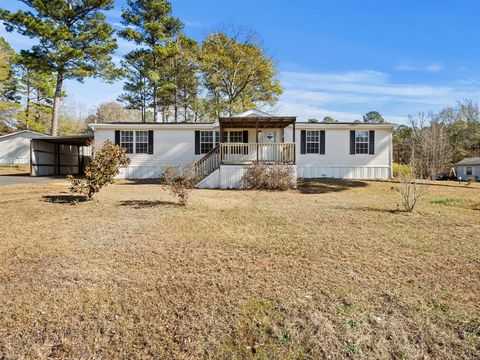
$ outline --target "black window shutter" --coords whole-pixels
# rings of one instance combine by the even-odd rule
[[[120,146],[120,130],[115,130],[115,145]]]
[[[325,132],[326,131],[322,130],[320,132],[320,154],[325,154]]]
[[[355,154],[355,130],[351,130],[350,133],[350,154]]]
[[[369,154],[374,154],[375,152],[375,131],[371,130],[369,133]]]
[[[301,130],[300,135],[301,135],[300,154],[306,154],[306,130]]]
[[[219,131],[215,131],[215,145],[218,145],[220,142],[220,133]]]
[[[148,133],[148,154],[153,154],[154,152],[154,134],[153,130],[149,130]]]
[[[200,154],[200,131],[195,131],[195,154],[198,155]]]
[[[249,142],[248,137],[248,130],[243,130],[243,143],[247,143]]]

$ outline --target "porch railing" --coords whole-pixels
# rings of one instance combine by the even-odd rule
[[[222,164],[246,164],[258,161],[261,162],[295,164],[295,143],[220,143],[220,160]]]
[[[219,167],[220,163],[220,145],[217,145],[193,165],[195,173],[199,177],[203,179],[214,171]]]

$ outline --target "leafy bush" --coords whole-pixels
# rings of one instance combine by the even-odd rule
[[[86,166],[85,173],[85,179],[76,179],[70,175],[66,177],[70,183],[70,191],[76,193],[80,193],[86,196],[87,200],[91,200],[98,191],[103,187],[114,182],[114,178],[119,174],[119,166],[126,166],[130,164],[130,160],[126,154],[124,149],[114,144],[110,141],[105,141],[105,142],[99,151],[95,152],[91,162]]]
[[[292,167],[278,164],[268,165],[261,163],[256,163],[248,168],[242,179],[242,184],[244,188],[251,189],[263,189],[284,191],[293,187],[295,182],[295,176]]]
[[[178,198],[181,205],[186,206],[191,192],[195,187],[199,180],[198,176],[195,173],[191,167],[184,168],[180,168],[166,167],[164,177],[165,184],[169,189],[170,193],[174,196]]]
[[[424,193],[424,188],[414,177],[410,176],[401,176],[400,186],[394,189],[400,196],[402,204],[406,212],[412,212],[418,200]]]
[[[406,164],[393,163],[392,172],[394,173],[392,174],[394,178],[398,178],[404,176],[404,177],[407,176],[412,177],[413,175],[413,171],[410,165]]]

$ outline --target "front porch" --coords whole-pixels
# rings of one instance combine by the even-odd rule
[[[195,169],[198,175],[203,178],[207,176],[223,165],[248,165],[257,162],[262,162],[270,164],[296,165],[295,125],[296,117],[266,116],[235,116],[233,117],[219,117],[219,124],[218,143],[195,164]],[[291,125],[293,128],[291,142],[285,142],[285,128]]]

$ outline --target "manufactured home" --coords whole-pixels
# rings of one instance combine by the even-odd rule
[[[458,180],[480,179],[480,156],[475,158],[466,158],[462,160],[456,164],[456,172]]]
[[[241,178],[250,164],[260,161],[269,164],[281,164],[292,167],[298,178],[308,178],[387,179],[391,176],[392,160],[392,124],[341,123],[309,123],[297,122],[295,116],[276,116],[255,110],[251,110],[235,116],[219,118],[215,123],[99,123],[90,125],[94,131],[95,147],[101,146],[104,141],[109,140],[125,148],[131,159],[131,165],[121,169],[120,177],[129,179],[160,178],[167,166],[177,167],[192,164],[202,177],[198,187],[203,188],[238,188],[241,184]]]

